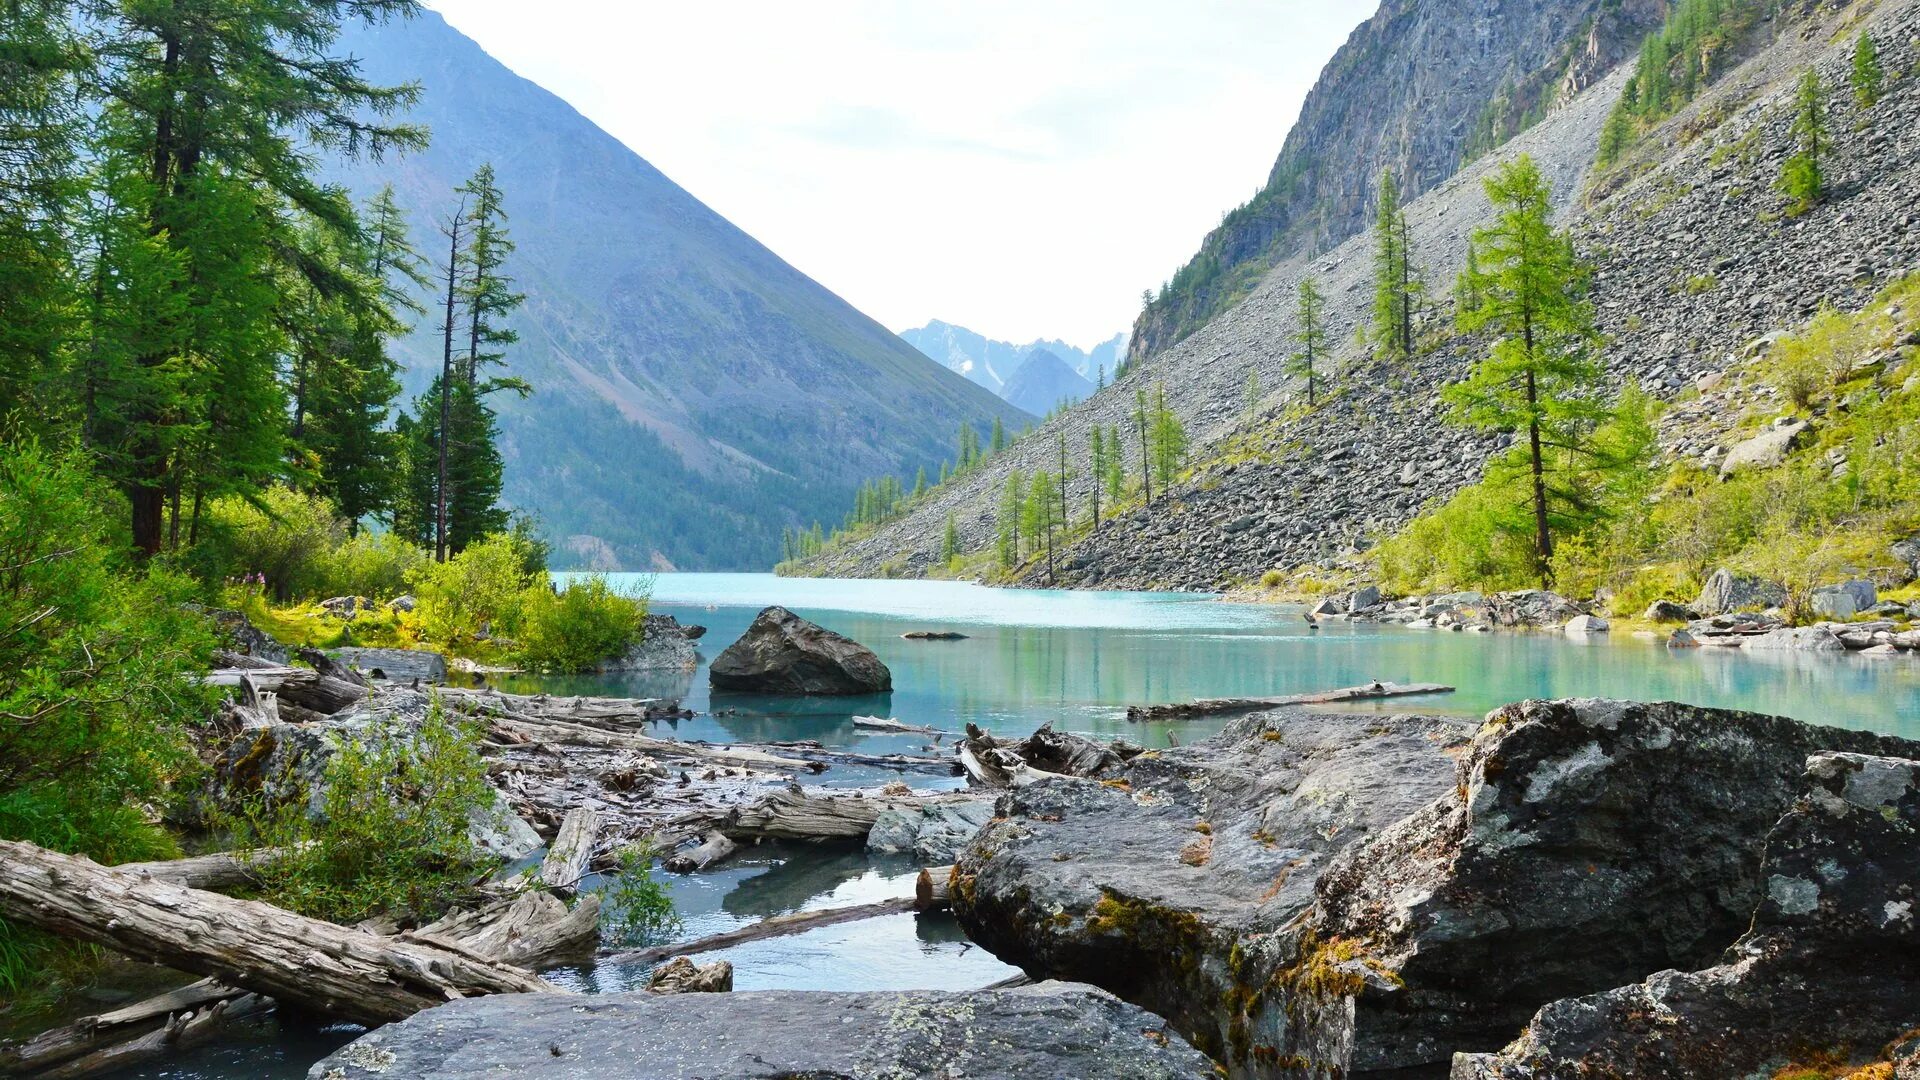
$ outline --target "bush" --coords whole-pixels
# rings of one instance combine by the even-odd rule
[[[212,503],[210,547],[219,552],[217,560],[229,576],[264,575],[269,595],[279,603],[317,595],[327,587],[326,558],[346,539],[346,528],[327,499],[273,486],[251,501],[233,495]]]
[[[522,604],[518,657],[523,664],[536,670],[561,673],[580,672],[626,652],[640,637],[647,608],[645,593],[635,598],[615,592],[602,574],[576,578],[557,594],[549,585],[537,583],[529,586]]]
[[[320,576],[325,585],[320,591],[327,596],[357,596],[388,601],[408,591],[410,577],[430,561],[429,555],[396,534],[363,532],[349,538],[324,555],[320,564]]]
[[[1266,589],[1271,590],[1279,588],[1285,582],[1285,575],[1279,569],[1270,569],[1262,574],[1260,581],[1261,586]]]
[[[266,899],[310,917],[350,923],[381,914],[432,919],[462,897],[486,856],[469,835],[474,818],[494,811],[496,803],[486,777],[486,764],[475,748],[481,734],[447,720],[437,699],[416,732],[398,722],[341,744],[325,766],[320,813],[313,814],[307,792],[293,792],[271,801],[263,794],[226,816],[243,850],[280,849],[286,853],[263,864],[260,874]]]
[[[517,632],[530,587],[539,583],[528,568],[529,553],[523,540],[510,533],[488,535],[444,563],[424,563],[407,576],[418,602],[416,615],[423,638],[441,648],[456,651],[474,644]]]
[[[600,891],[603,903],[601,921],[603,937],[615,944],[628,947],[646,945],[678,931],[681,921],[665,888],[652,874],[652,866],[659,853],[649,842],[643,841],[623,848],[618,857],[618,868]]]

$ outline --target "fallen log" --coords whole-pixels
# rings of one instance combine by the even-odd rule
[[[195,889],[222,892],[255,883],[258,879],[258,868],[282,856],[289,849],[277,848],[264,848],[242,852],[221,852],[170,860],[121,864],[112,868],[118,872]]]
[[[320,713],[329,715],[368,699],[369,688],[312,669],[289,667],[254,668],[219,668],[202,678],[207,685],[245,689],[250,684],[253,692],[271,692],[283,701]]]
[[[815,740],[794,742],[777,742],[764,744],[768,749],[806,761],[834,765],[849,765],[880,768],[926,775],[950,776],[960,774],[953,759],[928,755],[893,754],[885,755],[866,754],[827,748]],[[936,742],[942,733],[936,733]]]
[[[822,927],[914,911],[915,898],[901,897],[875,903],[771,916],[741,928],[689,942],[602,954],[606,958],[636,963],[646,963],[676,956],[691,956],[733,947],[741,944],[795,934]]]
[[[597,941],[601,897],[595,893],[580,897],[570,909],[551,892],[531,891],[500,900],[476,910],[456,913],[416,930],[400,933],[399,938],[459,950],[476,956],[532,970],[590,954]]]
[[[934,735],[948,734],[932,727],[908,725],[894,718],[886,718],[871,716],[854,716],[851,723],[856,729],[892,733],[904,733]]]
[[[894,795],[866,791],[846,793],[811,792],[792,785],[745,806],[732,808],[717,827],[732,839],[776,839],[818,841],[864,841],[883,810],[915,808],[942,802],[978,802],[980,796],[964,791]]]
[[[22,1041],[0,1044],[0,1075],[47,1075],[55,1066],[95,1054],[144,1035],[166,1024],[172,1016],[203,1010],[246,993],[208,978],[114,1010],[82,1018]]]
[[[567,812],[544,860],[538,875],[541,883],[549,889],[571,892],[588,872],[600,829],[600,815],[593,808],[577,807]]]
[[[526,718],[556,720],[592,726],[641,723],[665,717],[676,718],[686,714],[677,701],[669,699],[636,699],[507,694],[494,689],[473,689],[445,687],[438,691],[442,699],[464,711],[485,710]],[[612,727],[613,730],[629,730],[624,727]]]
[[[675,854],[664,861],[665,869],[678,873],[687,873],[702,870],[732,855],[737,849],[737,845],[721,831],[708,831],[701,844],[691,850]]]
[[[951,880],[955,866],[922,868],[916,880],[915,911],[934,911],[945,910],[951,906]]]
[[[1401,684],[1374,682],[1363,686],[1313,693],[1273,697],[1203,699],[1188,703],[1141,706],[1129,706],[1126,719],[1136,722],[1176,720],[1212,716],[1225,716],[1284,707],[1450,693],[1455,687],[1429,683]]]
[[[952,631],[914,631],[904,633],[900,636],[905,640],[924,641],[951,641],[966,640],[968,635]]]
[[[817,762],[785,757],[744,747],[718,749],[704,744],[661,739],[632,733],[611,731],[562,721],[521,716],[492,715],[489,720],[496,732],[505,733],[509,741],[523,743],[541,741],[606,749],[626,749],[661,757],[677,757],[720,766],[786,772],[818,773],[826,767]]]
[[[266,1011],[272,1003],[258,994],[240,993],[191,1010],[165,1016],[158,1026],[142,1035],[106,1046],[85,1055],[32,1074],[42,1080],[80,1080],[155,1060],[207,1042],[221,1031],[230,1021]]]
[[[459,950],[401,939],[391,939],[297,915],[261,902],[234,899],[122,872],[22,842],[0,840],[0,917],[99,945],[132,958],[220,979],[224,983],[357,1022],[385,1023],[457,997],[491,993],[560,992],[556,988],[523,969]]]
[[[991,735],[969,722],[963,740],[957,745],[957,759],[963,771],[975,785],[993,788],[1021,787],[1044,780],[1064,777],[1097,778],[1100,773],[1142,752],[1141,748],[1118,740],[1106,746],[1077,735],[1054,732],[1049,722],[1026,738],[1018,741]]]

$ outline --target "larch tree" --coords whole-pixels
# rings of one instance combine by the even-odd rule
[[[1521,156],[1484,182],[1495,215],[1491,223],[1473,234],[1482,269],[1474,285],[1479,304],[1460,313],[1461,331],[1491,336],[1491,350],[1467,378],[1444,391],[1456,420],[1469,426],[1512,434],[1520,438],[1529,494],[1532,556],[1543,587],[1551,587],[1555,533],[1562,527],[1576,527],[1580,519],[1577,491],[1553,488],[1549,474],[1550,455],[1567,460],[1591,453],[1590,434],[1610,414],[1602,393],[1603,369],[1593,354],[1599,340],[1587,294],[1588,269],[1577,256],[1570,238],[1552,227],[1549,187],[1531,157]]]
[[[1145,503],[1151,504],[1153,497],[1152,481],[1153,467],[1151,451],[1152,441],[1151,433],[1153,417],[1145,387],[1136,387],[1135,406],[1132,416],[1133,423],[1140,444]]]
[[[1316,278],[1310,275],[1302,279],[1298,288],[1298,313],[1299,329],[1295,337],[1298,348],[1290,357],[1290,365],[1294,373],[1305,380],[1309,407],[1317,405],[1318,374],[1319,364],[1328,351],[1328,338],[1325,322],[1325,300]]]
[[[1107,459],[1109,452],[1102,428],[1096,423],[1089,427],[1089,492],[1091,508],[1092,524],[1097,529],[1101,520],[1101,496],[1109,471]]]
[[[1380,355],[1398,361],[1409,361],[1416,353],[1415,320],[1424,286],[1416,267],[1410,227],[1400,200],[1398,184],[1391,171],[1384,171],[1380,179],[1376,210],[1374,268],[1375,289],[1372,332],[1373,344]]]
[[[1884,69],[1880,60],[1876,43],[1868,31],[1862,30],[1857,39],[1851,67],[1851,81],[1857,104],[1864,109],[1870,109],[1878,103],[1885,76]]]
[[[1795,97],[1795,115],[1791,129],[1797,150],[1784,164],[1776,185],[1789,200],[1789,214],[1805,214],[1822,200],[1825,186],[1821,158],[1825,151],[1827,128],[1824,100],[1825,92],[1817,72],[1811,66],[1804,72]]]

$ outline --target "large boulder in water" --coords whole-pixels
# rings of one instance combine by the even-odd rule
[[[870,649],[776,606],[761,611],[744,635],[716,658],[710,668],[710,684],[716,690],[774,694],[824,695],[859,695],[891,691],[891,672]]]
[[[1920,927],[1920,761],[1823,753],[1807,763],[1806,794],[1780,821],[1768,839],[1759,903],[1750,929],[1717,966],[1694,972],[1664,971],[1634,985],[1550,1004],[1534,1016],[1519,1039],[1497,1055],[1459,1055],[1453,1067],[1454,1080],[1522,1080],[1616,1076],[1686,1077],[1713,1080],[1782,1075],[1796,1055],[1822,1051],[1827,1066],[1860,1065],[1879,1059],[1883,1068],[1860,1076],[1920,1076]]]
[[[1452,786],[1455,766],[1446,753],[1465,744],[1470,725],[1438,717],[1323,714],[1290,709],[1237,719],[1215,738],[1186,747],[1143,753],[1103,769],[1100,779],[1049,779],[1010,791],[999,800],[998,814],[960,859],[951,887],[956,911],[972,938],[1033,976],[1091,982],[1170,1019],[1176,1029],[1241,1075],[1285,1075],[1271,1032],[1285,1028],[1284,995],[1266,989],[1304,946],[1292,925],[1313,903],[1313,883],[1333,855],[1418,808]]]
[[[977,1080],[1026,1080],[1073,1077],[1088,1080],[1212,1080],[1213,1062],[1170,1033],[1162,1020],[1090,987],[1049,983],[1017,989],[960,993],[923,991],[868,993],[769,991],[722,994],[504,995],[457,1000],[370,1033],[311,1067],[308,1080],[478,1080],[509,1076],[524,1080],[760,1080],[778,1076],[859,1079],[953,1076]]]

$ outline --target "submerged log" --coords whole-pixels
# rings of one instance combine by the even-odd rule
[[[684,943],[621,951],[603,955],[629,962],[644,963],[676,956],[688,956],[720,950],[751,942],[795,934],[822,927],[914,911],[914,897],[900,897],[875,903],[771,916],[739,929]]]
[[[664,868],[672,872],[685,873],[702,870],[732,855],[737,849],[737,845],[721,831],[714,830],[708,832],[701,843],[693,849],[675,854],[664,861]]]
[[[48,1075],[54,1067],[77,1059],[90,1058],[132,1040],[137,1040],[169,1023],[171,1018],[203,1011],[247,993],[209,979],[205,979],[108,1012],[85,1017],[19,1042],[0,1044],[0,1075]]]
[[[1227,716],[1293,706],[1385,699],[1409,696],[1452,693],[1455,687],[1430,683],[1396,684],[1376,681],[1367,685],[1313,693],[1274,697],[1203,699],[1188,703],[1141,706],[1129,706],[1126,719],[1136,722],[1175,720],[1212,716]]]
[[[546,888],[571,892],[588,872],[600,830],[600,815],[595,809],[577,806],[566,814],[539,871],[539,879]]]
[[[947,733],[929,726],[918,726],[905,724],[897,719],[872,716],[854,716],[851,723],[856,729],[892,733],[904,733],[934,735]]]
[[[464,950],[375,935],[300,916],[261,902],[240,900],[125,873],[23,842],[0,841],[0,916],[71,938],[91,942],[136,959],[217,978],[228,984],[355,1021],[382,1024],[456,997],[493,993],[558,992],[556,988],[524,970]]]
[[[79,1080],[155,1060],[204,1043],[218,1034],[230,1021],[266,1011],[271,1002],[257,994],[239,992],[194,1009],[163,1016],[158,1025],[141,1035],[106,1045],[94,1051],[31,1074],[43,1080]]]

